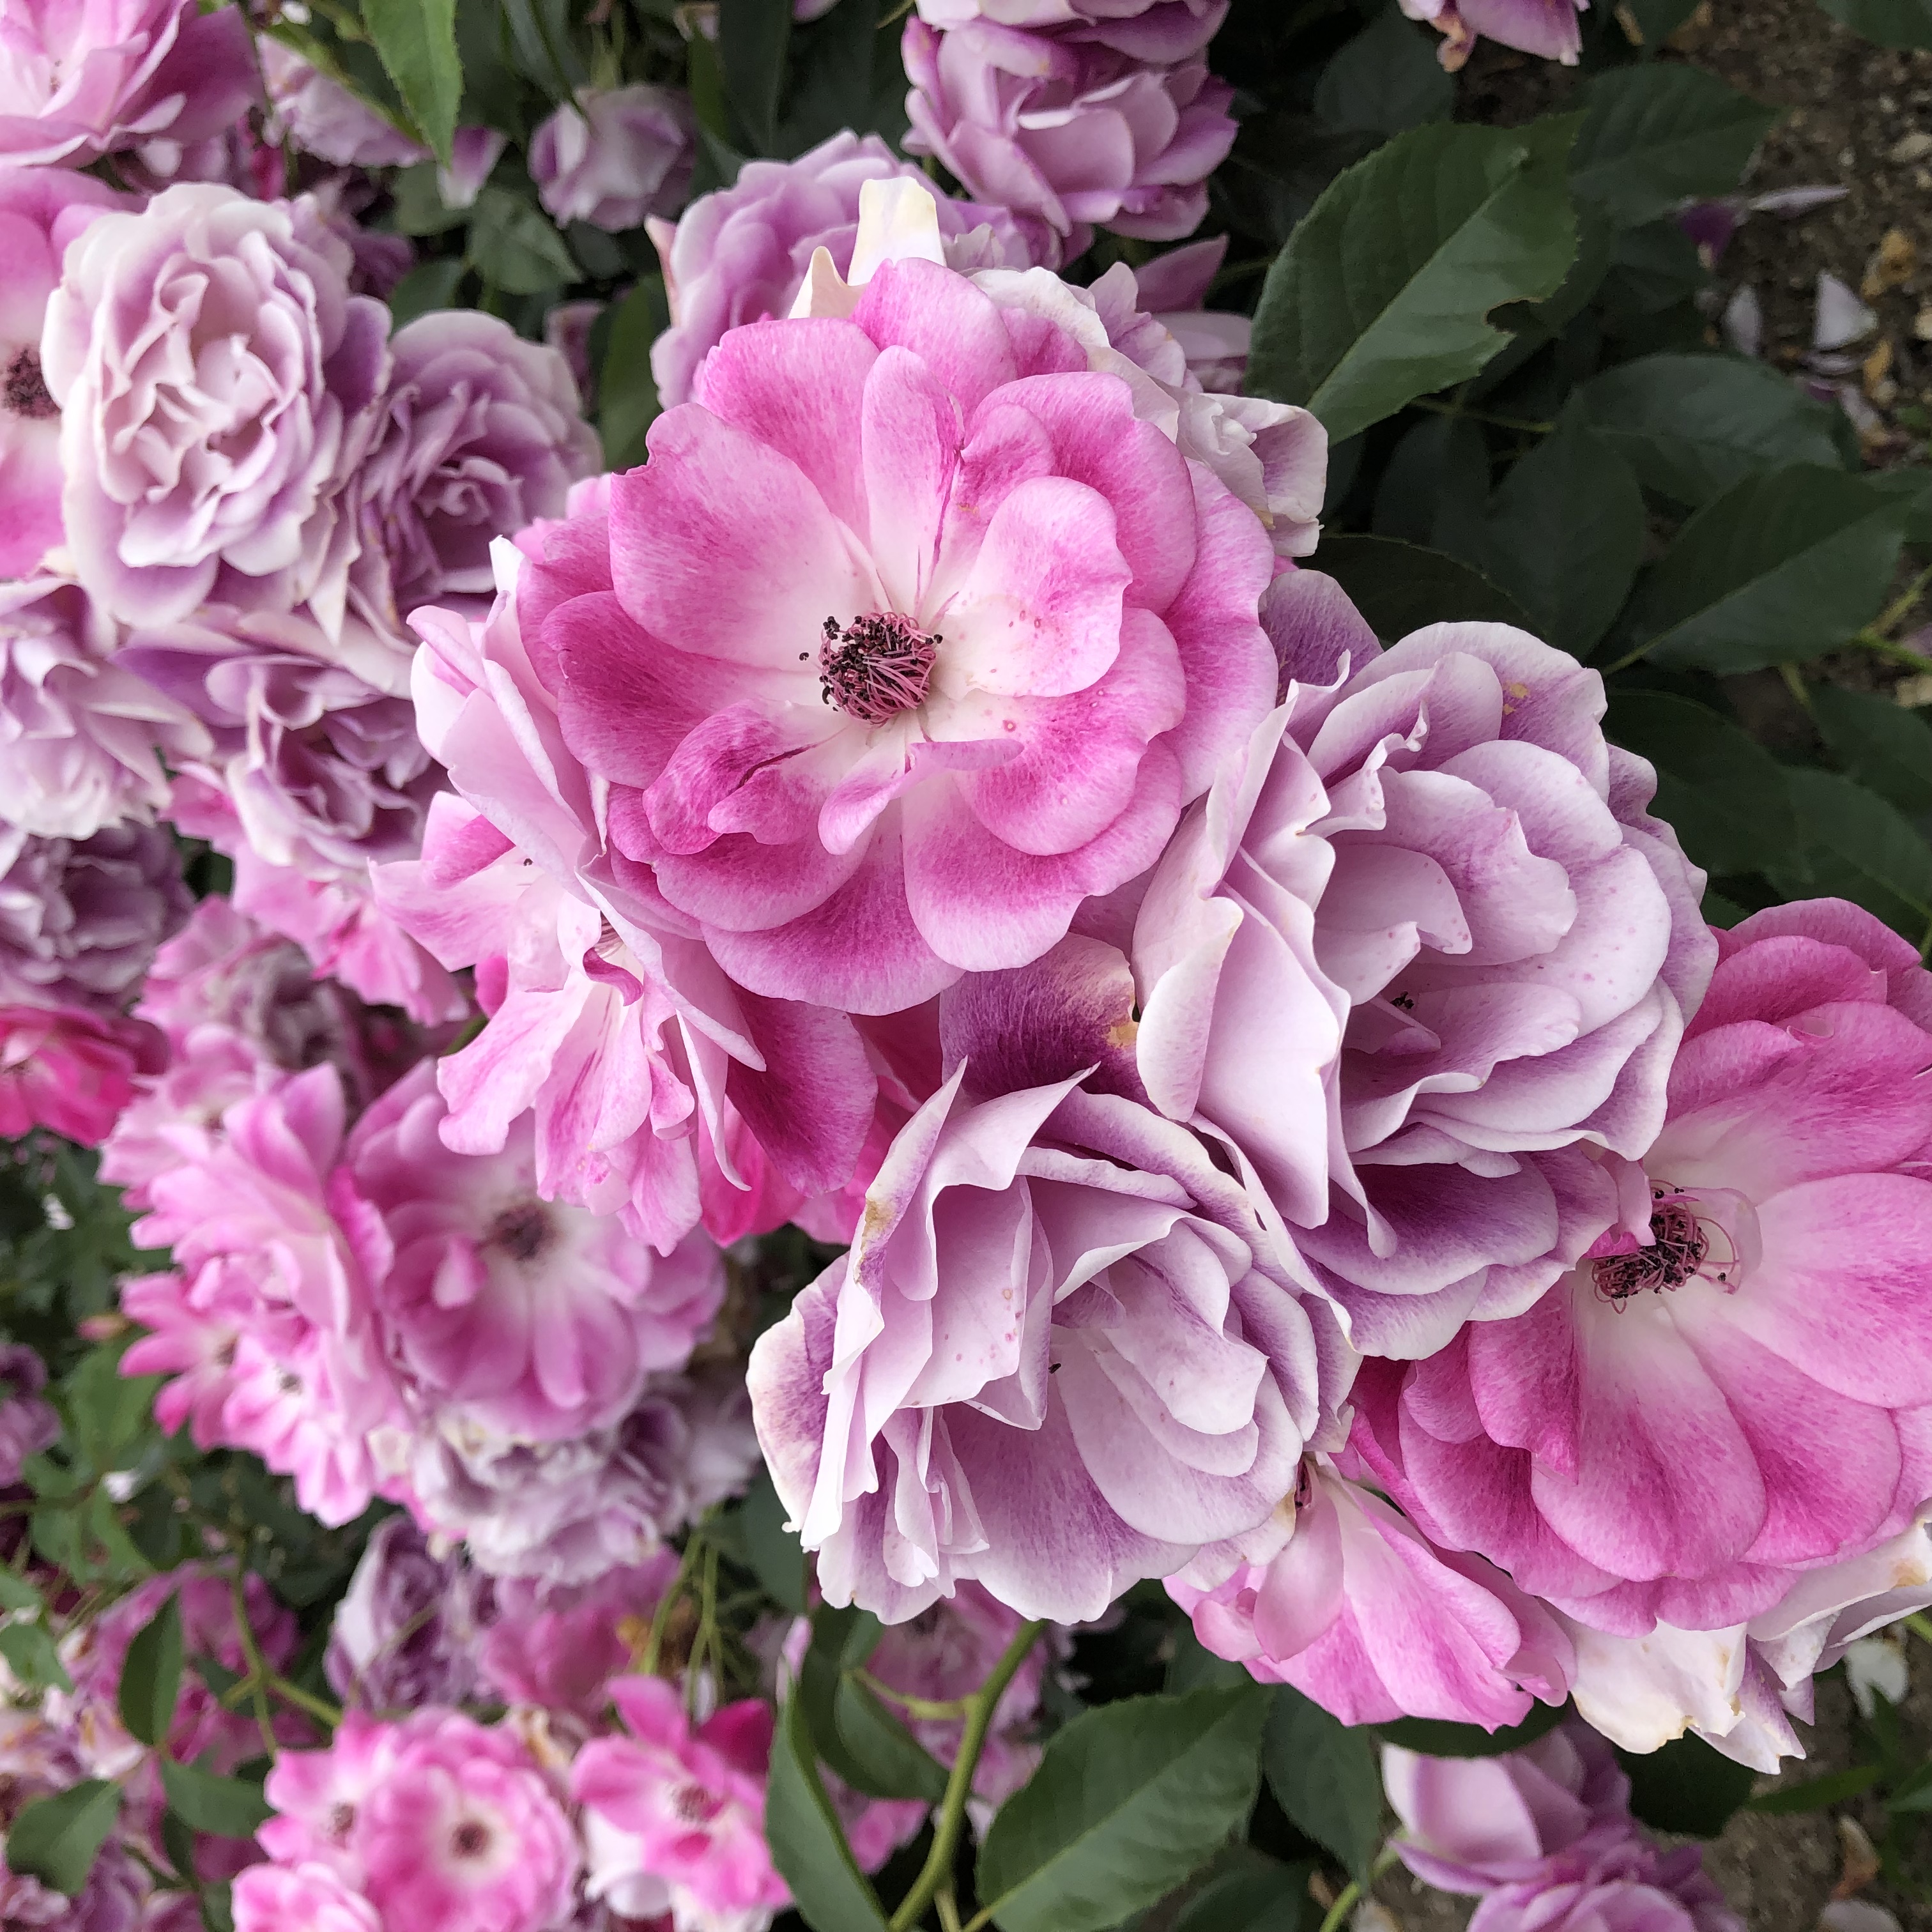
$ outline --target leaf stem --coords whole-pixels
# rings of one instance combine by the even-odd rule
[[[1340,1932],[1352,1910],[1376,1882],[1395,1861],[1398,1855],[1394,1844],[1385,1846],[1371,1868],[1366,1886],[1361,1880],[1352,1879],[1338,1895],[1322,1921],[1319,1932]]]
[[[1551,434],[1556,426],[1553,422],[1507,416],[1466,406],[1456,400],[1444,401],[1431,396],[1414,398],[1411,406],[1449,418],[1461,418],[1508,430],[1539,435]]]
[[[1921,674],[1932,674],[1932,658],[1881,635],[1876,626],[1857,632],[1850,642],[1889,658]]]
[[[1922,1640],[1932,1644],[1932,1622],[1923,1612],[1911,1614],[1903,1619],[1905,1627]]]
[[[272,1675],[268,1678],[266,1688],[274,1694],[304,1712],[332,1731],[340,1723],[343,1714],[341,1708],[278,1675]]]
[[[906,1932],[916,1925],[943,1886],[950,1883],[979,1761],[985,1745],[995,1709],[1007,1686],[1046,1627],[1043,1621],[1032,1621],[1021,1625],[984,1684],[968,1700],[963,1732],[935,1824],[933,1843],[924,1868],[890,1921],[890,1932]],[[971,1922],[966,1932],[974,1932],[989,1921],[990,1912],[982,1909]]]
[[[882,1701],[898,1706],[914,1718],[926,1721],[956,1721],[968,1715],[971,1700],[967,1697],[938,1702],[903,1693],[886,1685],[861,1667],[852,1674]]]
[[[266,1688],[271,1674],[250,1624],[245,1591],[245,1570],[238,1568],[230,1579],[233,1618],[244,1659],[249,1667],[247,1684],[253,1698],[256,1720],[268,1755],[274,1757],[279,1748],[268,1708]]]
[[[673,1612],[686,1587],[704,1544],[700,1534],[694,1528],[682,1556],[679,1570],[653,1613],[639,1669],[645,1675],[656,1675],[662,1646]]]

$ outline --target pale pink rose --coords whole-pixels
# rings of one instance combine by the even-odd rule
[[[866,182],[925,178],[877,136],[840,132],[789,163],[755,159],[746,164],[734,185],[698,198],[676,221],[647,224],[663,268],[672,324],[652,345],[651,362],[661,403],[668,408],[690,400],[698,366],[730,328],[790,313],[815,250],[824,248],[839,274],[849,273],[859,224],[860,190]],[[1022,226],[1005,208],[936,196],[940,230],[962,268],[992,265],[1016,268],[1060,260],[1056,239],[1042,221]]]
[[[656,420],[650,464],[612,481],[608,523],[562,525],[520,582],[520,611],[532,656],[554,673],[563,740],[608,794],[610,845],[700,936],[723,970],[755,994],[881,1014],[920,1003],[961,975],[1024,964],[1062,937],[1080,902],[1141,872],[1265,706],[1271,668],[1255,610],[1275,562],[1259,518],[1134,410],[1132,391],[1052,322],[1021,328],[967,279],[926,260],[881,266],[844,321],[825,316],[750,325],[730,332],[706,362],[697,400]]]
[[[1932,983],[1912,948],[1862,910],[1829,899],[1775,908],[1716,936],[1721,959],[1670,1072],[1669,1118],[1642,1157],[1636,1214],[1524,1313],[1470,1325],[1426,1362],[1370,1362],[1356,1389],[1356,1444],[1409,1514],[1438,1543],[1478,1551],[1586,1625],[1639,1636],[1658,1623],[1710,1630],[1754,1618],[1781,1600],[1798,1576],[1854,1558],[1910,1528],[1932,1485],[1932,1338],[1922,1284],[1932,1201],[1924,1165],[1932,1148]]]
[[[1379,1495],[1340,1475],[1324,1460],[1310,1460],[1298,1487],[1263,1528],[1204,1554],[1166,1584],[1169,1594],[1191,1615],[1198,1640],[1214,1654],[1244,1664],[1259,1681],[1290,1683],[1351,1726],[1412,1717],[1497,1728],[1522,1721],[1534,1700],[1561,1703],[1573,1664],[1570,1644],[1552,1613],[1481,1559],[1437,1550]]]
[[[907,21],[902,49],[909,82],[908,150],[938,156],[976,198],[1046,221],[1075,254],[1086,247],[1094,224],[1145,240],[1178,240],[1193,233],[1207,213],[1207,178],[1226,158],[1234,139],[1232,87],[1210,74],[1199,51],[1208,38],[1192,7],[1174,0],[1148,24],[1147,52],[1120,44],[1133,38],[1083,20],[1036,30],[1004,24],[986,10],[943,31],[922,17]],[[1204,16],[1217,25],[1221,8]]]
[[[220,5],[204,12],[194,0],[26,0],[0,14],[0,156],[13,163],[58,163],[76,169],[112,152],[159,137],[187,142],[216,135],[247,109],[259,93],[247,17],[238,6]]]
[[[635,229],[650,215],[670,214],[681,203],[688,184],[694,153],[695,124],[688,98],[681,92],[643,83],[612,89],[586,88],[557,106],[531,135],[528,153],[530,172],[544,206],[560,226],[580,220],[613,232]]]
[[[1150,1094],[1166,1112],[1212,1126],[1236,1147],[1264,1210],[1346,1310],[1358,1348],[1410,1359],[1440,1348],[1461,1323],[1520,1315],[1630,1206],[1603,1154],[1641,1155],[1661,1124],[1670,1058],[1709,974],[1714,948],[1696,912],[1698,875],[1646,807],[1654,780],[1648,766],[1604,742],[1601,679],[1566,655],[1502,626],[1437,625],[1383,652],[1330,580],[1302,570],[1277,578],[1264,610],[1283,656],[1286,703],[1258,730],[1162,856],[1140,907],[1132,949],[1144,1010],[1138,1058]]]
[[[1352,1366],[1328,1305],[1291,1274],[1242,1190],[1195,1136],[1133,1098],[1132,982],[1118,951],[1074,938],[1028,970],[968,978],[940,1004],[946,1081],[898,1134],[872,1187],[851,1250],[806,1290],[753,1349],[748,1383],[766,1462],[831,1602],[856,1601],[892,1623],[913,1616],[968,1577],[1020,1614],[1070,1622],[1095,1616],[1136,1578],[1170,1575],[1208,1544],[1257,1528],[1292,1488],[1304,1445],[1335,1441],[1334,1410]]]
[[[727,1705],[693,1730],[677,1690],[662,1678],[623,1676],[608,1686],[628,1734],[591,1741],[579,1754],[571,1773],[572,1796],[583,1808],[589,1858],[588,1892],[628,1918],[698,1912],[741,1912],[789,1904],[789,1893],[772,1866],[763,1832],[765,1780],[772,1741],[772,1708],[760,1700]]]
[[[194,184],[170,188],[140,214],[104,214],[67,249],[61,285],[49,298],[41,358],[46,384],[61,408],[64,534],[81,584],[114,616],[149,623],[179,620],[211,599],[282,610],[311,600],[326,630],[340,627],[349,538],[334,500],[359,458],[387,369],[387,314],[376,302],[348,292],[351,254],[309,202],[260,202],[221,185]]]
[[[430,159],[429,151],[298,52],[267,34],[257,42],[270,103],[293,146],[341,167],[372,167],[411,164]]]
[[[393,1725],[350,1711],[326,1752],[284,1752],[269,1774],[265,1794],[281,1815],[266,1822],[257,1835],[278,1864],[318,1863],[369,1901],[382,1924],[434,1932],[548,1932],[569,1910],[579,1862],[575,1835],[542,1772],[517,1736],[503,1726],[484,1726],[456,1712],[428,1707]]]
[[[374,1288],[387,1352],[414,1400],[452,1427],[464,1422],[531,1442],[563,1442],[616,1424],[636,1403],[650,1373],[682,1367],[723,1300],[724,1258],[706,1236],[692,1234],[668,1258],[656,1256],[612,1218],[544,1201],[537,1190],[531,1124],[524,1115],[500,1154],[452,1154],[438,1135],[446,1112],[434,1061],[424,1060],[374,1104],[354,1128],[342,1157],[358,1194],[382,1216],[389,1258]]]
[[[62,258],[69,242],[104,212],[135,209],[139,201],[67,168],[0,166],[0,577],[28,578],[40,567],[45,552],[62,542],[59,409],[45,382],[41,362],[41,340],[48,299],[60,282]]]
[[[383,1932],[382,1922],[367,1899],[350,1890],[326,1865],[306,1862],[292,1868],[268,1864],[255,1864],[237,1876],[233,1885],[231,1904],[235,1932]]]
[[[1588,8],[1589,0],[1401,0],[1402,11],[1412,19],[1430,22],[1444,37],[1438,54],[1442,67],[1451,72],[1459,70],[1467,61],[1478,38],[1488,38],[1500,44],[1574,66],[1580,52],[1581,33],[1577,14]]]

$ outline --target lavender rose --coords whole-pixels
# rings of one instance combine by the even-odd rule
[[[377,1709],[463,1704],[483,1688],[478,1646],[494,1612],[490,1582],[470,1568],[460,1550],[440,1557],[433,1553],[422,1532],[405,1515],[384,1520],[370,1536],[346,1594],[335,1612],[324,1664],[331,1684],[347,1702]]]
[[[49,1447],[61,1433],[60,1419],[52,1407],[40,1396],[48,1380],[46,1365],[34,1348],[19,1345],[0,1345],[0,1484],[10,1485],[20,1481],[23,1460]]]
[[[388,316],[380,302],[349,294],[351,253],[308,202],[259,203],[219,184],[190,184],[167,189],[140,214],[104,214],[67,252],[62,284],[50,299],[42,361],[47,386],[62,410],[63,515],[80,580],[113,616],[152,622],[184,617],[212,597],[247,607],[290,608],[310,599],[326,628],[339,626],[347,556],[334,497],[359,460],[386,370]]]
[[[339,166],[372,167],[412,164],[429,159],[429,152],[296,51],[265,35],[260,44],[262,68],[272,104],[294,146]]]
[[[476,598],[473,616],[483,616],[494,587],[489,546],[494,538],[563,514],[570,486],[600,467],[598,439],[580,415],[577,390],[566,359],[556,350],[522,340],[504,322],[484,314],[445,311],[425,315],[398,331],[392,344],[394,368],[374,446],[356,481],[357,529],[362,548],[351,576],[356,610],[404,651],[412,647],[403,620],[424,603]]]
[[[530,142],[529,165],[544,206],[560,224],[581,220],[613,232],[634,229],[650,214],[668,214],[681,203],[691,178],[695,124],[688,98],[678,92],[641,84],[611,90],[586,89],[557,107],[536,129]]]
[[[203,13],[195,0],[43,0],[0,12],[0,158],[23,164],[54,163],[79,168],[118,149],[162,137],[185,143],[214,136],[244,112],[257,93],[251,40],[242,13],[228,5]]]

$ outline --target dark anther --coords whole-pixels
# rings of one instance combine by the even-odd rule
[[[1652,1244],[1627,1254],[1598,1258],[1593,1264],[1596,1294],[1620,1309],[1630,1298],[1646,1291],[1675,1290],[1696,1276],[1708,1255],[1710,1244],[1691,1205],[1680,1198],[1661,1202],[1652,1220]]]
[[[19,350],[6,366],[4,380],[4,407],[8,413],[30,419],[44,420],[57,417],[60,412],[45,382],[39,355],[34,348],[27,346]]]
[[[819,654],[823,700],[860,721],[878,724],[925,701],[941,636],[920,632],[908,619],[890,613],[875,613],[856,618],[842,629],[832,616],[825,620]]]

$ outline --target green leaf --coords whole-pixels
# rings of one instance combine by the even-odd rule
[[[142,1743],[158,1748],[169,1733],[178,1694],[183,1660],[182,1628],[178,1594],[170,1594],[154,1616],[130,1642],[122,1672],[118,1697],[122,1720],[130,1733]]]
[[[1843,897],[1865,908],[1918,946],[1922,945],[1932,925],[1932,850],[1897,808],[1874,793],[1836,774],[1803,768],[1785,774],[1798,820],[1798,843],[1786,861],[1765,869],[1772,882],[1790,898],[1819,895]]]
[[[122,1795],[118,1784],[97,1779],[83,1781],[55,1795],[28,1802],[16,1815],[6,1838],[6,1865],[14,1872],[34,1877],[55,1891],[74,1898],[83,1890],[96,1856],[118,1817]]]
[[[802,1702],[795,1696],[782,1709],[774,1740],[766,1802],[765,1827],[774,1862],[791,1890],[796,1908],[814,1932],[886,1932],[887,1922],[874,1892],[857,1867],[817,1768]]]
[[[1365,1879],[1382,1838],[1382,1789],[1376,1735],[1369,1727],[1348,1727],[1291,1686],[1278,1686],[1266,1728],[1262,1762],[1270,1787],[1286,1814],[1304,1833],[1331,1851],[1357,1880]]]
[[[169,1808],[193,1829],[230,1838],[247,1838],[272,1812],[259,1786],[238,1778],[221,1776],[176,1762],[164,1755],[157,1759]]]
[[[1312,1860],[1288,1864],[1250,1851],[1237,1864],[1214,1876],[1194,1894],[1174,1923],[1173,1932],[1299,1932],[1316,1918],[1316,1911],[1306,1886],[1317,1868]]]
[[[1514,466],[1490,500],[1480,551],[1490,575],[1523,605],[1540,635],[1580,658],[1586,658],[1608,630],[1635,581],[1646,533],[1646,514],[1637,481],[1619,456],[1569,411],[1557,429]]]
[[[1568,1706],[1537,1703],[1522,1724],[1491,1732],[1474,1725],[1415,1718],[1402,1718],[1373,1726],[1382,1739],[1416,1752],[1438,1757],[1470,1758],[1501,1755],[1522,1748],[1554,1730],[1568,1714]]]
[[[1910,816],[1932,814],[1932,728],[1922,713],[1871,694],[1855,692],[1832,684],[1819,684],[1808,692],[1813,716],[1835,761],[1847,774]]]
[[[668,309],[662,276],[642,278],[614,309],[598,381],[598,418],[607,467],[616,472],[635,466],[644,459],[646,432],[660,412],[659,399],[650,361],[650,344],[668,325]]]
[[[1298,226],[1270,269],[1257,312],[1247,380],[1249,392],[1311,406],[1338,441],[1388,416],[1418,396],[1475,375],[1508,339],[1484,318],[1503,303],[1546,298],[1560,286],[1576,250],[1576,226],[1563,176],[1564,153],[1576,124],[1574,118],[1516,131],[1439,123],[1403,134],[1336,178]]]
[[[795,1616],[806,1613],[805,1556],[796,1534],[785,1528],[786,1512],[768,1470],[762,1468],[744,1498],[738,1514],[751,1566],[766,1594]]]
[[[1244,1665],[1220,1658],[1202,1644],[1190,1624],[1184,1622],[1174,1635],[1173,1652],[1163,1676],[1162,1690],[1168,1696],[1182,1695],[1205,1686],[1235,1688],[1254,1681]]]
[[[1798,841],[1797,823],[1784,767],[1731,720],[1707,706],[1667,693],[1619,689],[1612,698],[1606,728],[1612,740],[1652,762],[1658,772],[1658,790],[1651,811],[1672,826],[1693,862],[1720,877],[1749,874],[1787,862]]]
[[[1747,478],[1697,512],[1640,587],[1629,617],[1630,638],[1654,664],[1731,674],[1820,656],[1844,644],[1879,611],[1903,543],[1906,500],[1878,482],[1819,466],[1798,465]]]
[[[1617,1758],[1631,1783],[1631,1809],[1640,1820],[1656,1829],[1707,1838],[1718,1836],[1731,1816],[1748,1798],[1756,1774],[1751,1768],[1728,1758],[1694,1736],[1685,1735],[1647,1754],[1618,1750]]]
[[[934,1803],[944,1796],[947,1774],[878,1696],[853,1676],[869,1658],[882,1635],[877,1618],[854,1608],[821,1605],[813,1616],[813,1636],[800,1667],[798,1695],[817,1753],[844,1782],[871,1796],[896,1798],[920,1798]]]
[[[1130,1697],[1083,1713],[1051,1738],[1033,1778],[997,1813],[984,1841],[975,1880],[980,1900],[1002,1932],[1099,1932],[1154,1902],[1206,1861],[1246,1816],[1256,1792],[1260,1734],[1268,1697],[1252,1684],[1235,1689],[1205,1688],[1181,1698]]]
[[[1592,429],[1622,455],[1646,487],[1680,504],[1699,506],[1758,470],[1797,464],[1841,467],[1831,409],[1805,394],[1785,376],[1762,364],[1738,357],[1708,354],[1660,354],[1606,370],[1580,387],[1578,400]]]
[[[1932,49],[1932,0],[1819,0],[1824,10],[1865,39],[1888,47]]]
[[[1598,74],[1583,89],[1588,110],[1571,158],[1570,185],[1578,200],[1599,206],[1622,226],[1634,226],[1670,214],[1687,198],[1735,189],[1753,154],[1780,112],[1752,100],[1700,68],[1673,62],[1630,66]]]
[[[579,271],[555,226],[538,207],[507,189],[486,186],[478,195],[467,238],[467,262],[488,284],[508,294],[533,294],[577,281]]]
[[[203,1886],[200,1907],[203,1924],[208,1932],[234,1932],[231,1882],[225,1881]]]
[[[462,225],[469,218],[468,211],[449,208],[442,199],[436,164],[427,160],[403,170],[393,179],[394,221],[398,231],[406,236],[424,237],[439,234]]]
[[[727,96],[739,122],[761,155],[773,152],[778,104],[784,77],[792,17],[791,0],[720,0],[717,44]]]
[[[56,1686],[64,1690],[72,1690],[72,1682],[61,1661],[54,1639],[45,1624],[38,1622],[10,1623],[0,1629],[0,1654],[23,1683],[36,1687]]]
[[[459,258],[438,258],[421,264],[405,275],[388,296],[393,329],[398,329],[423,314],[456,307],[458,291],[466,270],[466,263]]]
[[[1880,1780],[1882,1767],[1870,1763],[1852,1766],[1844,1770],[1816,1777],[1749,1798],[1747,1808],[1756,1811],[1774,1814],[1797,1814],[1827,1808],[1863,1793]]]
[[[0,1610],[40,1613],[45,1605],[41,1592],[29,1579],[8,1569],[0,1568]]]
[[[454,33],[455,0],[362,0],[362,17],[379,55],[428,146],[447,166],[462,90],[462,71]]]
[[[1408,128],[1449,117],[1454,104],[1455,84],[1436,56],[1438,36],[1404,17],[1392,3],[1364,31],[1343,45],[1328,62],[1316,87],[1312,102],[1316,115],[1334,126],[1395,136]]]
[[[1437,622],[1478,621],[1508,623],[1526,629],[1534,628],[1529,617],[1510,596],[1476,570],[1442,553],[1384,536],[1346,535],[1324,538],[1315,564],[1340,583],[1375,632],[1386,644]]]
[[[1625,0],[1625,7],[1618,10],[1620,20],[1626,11],[1641,32],[1642,46],[1647,52],[1655,51],[1694,14],[1698,0]]]

